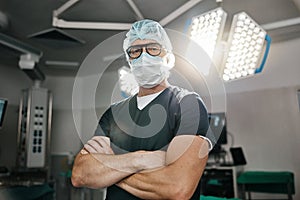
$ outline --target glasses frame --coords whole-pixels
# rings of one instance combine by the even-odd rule
[[[159,56],[161,54],[162,50],[163,49],[161,44],[157,43],[146,43],[148,44],[134,45],[129,47],[126,51],[126,52],[129,57],[129,58],[134,59],[135,59],[139,58],[142,54],[144,50],[143,51],[144,47],[146,51],[149,55],[154,56]],[[147,47],[150,45],[154,45],[154,44],[159,46],[160,48],[159,53],[154,55],[155,54],[152,54],[149,52]],[[130,54],[130,49],[134,47],[141,47],[139,53],[140,53],[139,56],[135,57],[131,57]]]

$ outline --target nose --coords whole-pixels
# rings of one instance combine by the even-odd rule
[[[142,46],[142,52],[140,53],[147,52],[146,49],[145,45],[143,48]]]

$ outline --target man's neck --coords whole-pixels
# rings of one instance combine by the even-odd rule
[[[169,86],[169,84],[166,80],[164,81],[158,85],[151,88],[145,88],[141,87],[139,88],[138,97],[140,97],[156,93],[161,91],[165,89]]]

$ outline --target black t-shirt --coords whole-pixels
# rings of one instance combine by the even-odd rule
[[[153,151],[158,150],[166,150],[168,145],[175,136],[182,135],[201,135],[210,138],[206,135],[209,125],[208,120],[207,111],[199,95],[174,86],[169,86],[145,107],[140,111],[137,106],[137,95],[134,96],[112,105],[103,115],[100,120],[95,135],[108,136],[111,141],[111,146],[115,154],[121,154],[141,150]],[[141,200],[126,191],[114,185],[107,188],[107,195],[106,200]],[[200,194],[199,184],[191,200],[199,200]]]

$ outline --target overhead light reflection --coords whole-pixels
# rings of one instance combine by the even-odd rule
[[[263,48],[267,34],[251,17],[244,12],[242,12],[235,15],[234,16],[229,35],[228,42],[228,52],[225,58],[225,62],[223,70],[223,77],[224,81],[228,81],[255,74],[257,71],[258,65],[261,59],[261,55],[263,54]]]
[[[119,80],[120,88],[122,96],[126,97],[131,96],[137,93],[138,91],[138,84],[135,79],[129,68],[125,66],[122,66],[118,71],[119,76]]]
[[[192,24],[190,34],[191,39],[193,40],[202,47],[211,58],[213,57],[213,54],[216,47],[217,43],[221,38],[225,23],[227,15],[222,8],[218,8],[211,11],[205,13],[201,15],[197,16],[192,19]]]

